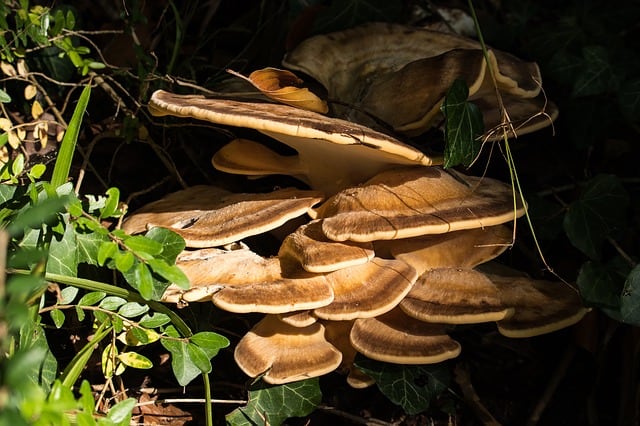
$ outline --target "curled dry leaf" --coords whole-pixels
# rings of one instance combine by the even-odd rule
[[[34,131],[35,138],[39,140],[41,144],[42,148],[46,147],[48,140],[48,126],[47,122],[41,121],[37,123],[36,123]]]
[[[0,117],[0,130],[2,130],[6,132],[10,130],[12,127],[13,126],[10,120],[6,118],[2,117]]]
[[[37,92],[37,88],[33,85],[32,84],[28,84],[24,89],[24,96],[25,100],[29,100],[34,98],[36,96]]]
[[[13,77],[17,75],[17,72],[14,66],[6,62],[2,61],[1,63],[0,61],[0,70],[6,75],[10,77]]]
[[[328,107],[326,102],[313,93],[307,88],[299,87],[304,81],[289,71],[268,67],[252,72],[247,78],[241,74],[231,70],[226,70],[231,74],[246,80],[268,97],[282,103],[292,106],[320,113],[328,113]]]
[[[42,106],[39,101],[35,100],[32,104],[31,109],[31,113],[32,117],[36,120],[42,115],[44,111]]]
[[[24,59],[21,59],[16,62],[17,70],[18,75],[25,77],[28,73],[28,68],[26,63]]]

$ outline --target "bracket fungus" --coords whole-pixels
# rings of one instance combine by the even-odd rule
[[[344,190],[334,195],[317,208],[317,217],[322,219],[322,231],[330,240],[341,241],[349,240],[360,242],[406,238],[430,234],[440,234],[458,230],[478,228],[496,225],[511,221],[524,214],[524,207],[519,205],[514,212],[512,188],[493,179],[471,177],[436,167],[395,169],[381,173],[360,186]]]
[[[249,377],[257,377],[261,375],[264,381],[271,384],[280,384],[323,375],[334,370],[340,365],[342,358],[341,352],[328,342],[324,336],[324,327],[318,322],[305,327],[294,327],[281,321],[275,316],[267,315],[248,332],[240,341],[235,348],[234,357],[237,364]]]
[[[283,64],[290,69],[304,73],[312,77],[325,87],[330,98],[339,99],[350,107],[337,107],[337,116],[375,126],[371,116],[391,126],[395,131],[412,135],[421,134],[433,125],[446,92],[455,79],[464,79],[469,88],[470,100],[481,99],[480,108],[491,112],[484,117],[486,129],[501,124],[502,117],[493,113],[497,108],[496,94],[489,68],[494,71],[495,82],[503,96],[503,103],[508,109],[517,134],[525,134],[546,126],[557,116],[557,108],[551,103],[547,103],[541,95],[541,76],[536,63],[523,61],[505,52],[489,49],[487,54],[488,64],[477,41],[454,34],[388,23],[371,23],[354,28],[309,38],[301,43],[284,58]],[[511,111],[512,102],[521,106]],[[546,108],[546,114],[538,114]]]
[[[357,184],[373,176],[382,170],[401,165],[417,165],[428,166],[441,161],[429,157],[421,151],[390,136],[358,124],[286,105],[260,102],[243,102],[225,99],[210,99],[200,96],[179,95],[160,90],[154,92],[149,102],[149,108],[152,114],[194,118],[211,122],[216,124],[255,129],[289,146],[298,152],[293,174],[303,176],[310,187],[330,195],[340,189]],[[243,161],[235,155],[238,151],[230,148],[224,154],[224,164]],[[257,153],[268,158],[270,163],[278,154],[267,154],[267,147]],[[264,174],[259,165],[255,174]],[[250,164],[244,162],[242,167],[250,168]]]
[[[285,188],[268,193],[240,194],[231,193],[212,186],[199,185],[170,194],[162,199],[148,204],[128,217],[123,224],[123,229],[130,234],[142,232],[154,226],[166,227],[182,236],[185,240],[188,247],[201,248],[220,246],[230,243],[277,228],[289,220],[305,214],[314,205],[323,200],[323,195],[316,191],[309,191],[292,188]]]

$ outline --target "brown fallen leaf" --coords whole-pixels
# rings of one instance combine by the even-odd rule
[[[252,72],[248,77],[232,70],[226,70],[231,74],[246,80],[268,97],[282,103],[299,108],[321,113],[328,113],[328,108],[327,103],[309,90],[308,88],[298,87],[303,84],[303,80],[290,71],[269,67]]]

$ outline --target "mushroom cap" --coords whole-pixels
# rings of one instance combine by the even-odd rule
[[[228,251],[211,249],[205,249],[181,254],[176,263],[193,283],[187,291],[172,285],[165,291],[162,301],[180,303],[211,300],[217,307],[230,312],[241,313],[255,312],[277,314],[319,308],[332,302],[334,297],[331,285],[323,275],[315,275],[300,271],[284,277],[279,258],[264,258],[246,249]]]
[[[483,274],[470,269],[441,268],[427,271],[419,277],[412,289],[400,303],[400,307],[407,315],[425,322],[456,324],[469,324],[502,320],[513,313],[513,308],[506,307],[501,299],[498,287]]]
[[[541,280],[535,280],[527,277],[494,275],[490,274],[489,279],[498,287],[503,304],[514,308],[514,314],[507,318],[497,322],[499,332],[507,337],[518,338],[525,338],[553,332],[572,325],[580,321],[589,310],[583,304],[577,290],[564,283]]]
[[[277,258],[265,258],[256,254],[247,248],[232,250],[226,250],[215,248],[181,252],[176,259],[176,264],[185,274],[191,283],[190,288],[185,290],[173,284],[166,289],[162,299],[163,302],[172,303],[181,303],[211,301],[212,295],[220,290],[223,285],[245,285],[254,281],[263,282],[275,281],[282,278],[280,265]]]
[[[168,228],[182,236],[185,240],[188,247],[200,248],[220,246],[277,228],[289,220],[307,213],[311,207],[323,199],[323,194],[316,191],[308,191],[291,188],[286,188],[268,193],[249,193],[233,194],[213,186],[200,185],[172,193],[161,199],[146,205],[128,217],[123,224],[123,229],[129,233],[138,233],[155,226]]]
[[[314,310],[314,315],[322,319],[339,321],[378,316],[394,308],[405,296],[409,292],[418,276],[414,269],[403,261],[375,258],[365,264],[349,267],[327,274],[326,278],[333,290],[334,298],[332,302]]]
[[[337,241],[369,241],[407,238],[430,234],[438,234],[467,229],[479,228],[501,224],[510,221],[524,214],[524,207],[518,204],[514,210],[514,194],[510,186],[492,179],[465,176],[453,171],[446,171],[437,167],[423,168],[405,168],[386,171],[381,173],[361,186],[344,190],[334,195],[317,208],[317,217],[322,218],[322,231],[329,239]]]
[[[296,311],[284,313],[277,314],[278,319],[283,322],[292,326],[297,327],[306,327],[316,322],[317,318],[312,315],[312,310],[303,310],[301,311]]]
[[[199,96],[179,95],[160,90],[154,92],[149,102],[149,111],[155,115],[171,115],[194,118],[218,124],[255,129],[297,150],[299,164],[304,170],[311,187],[329,194],[348,186],[362,182],[382,170],[399,165],[432,165],[436,161],[422,152],[387,135],[358,124],[285,105],[259,102],[242,102],[224,99],[210,99]]]
[[[272,384],[282,384],[319,376],[326,374],[334,370],[339,366],[343,355],[324,338],[324,327],[319,323],[315,323],[309,326],[301,328],[282,323],[276,316],[267,315],[248,332],[240,341],[236,347],[234,357],[237,364],[249,377],[257,377],[262,374],[263,381]]]
[[[428,235],[405,239],[380,241],[375,243],[375,247],[377,254],[381,251],[387,252],[392,256],[409,264],[421,275],[427,270],[439,268],[470,268],[493,259],[505,251],[512,243],[513,234],[509,227],[502,225],[496,225],[483,228],[478,228],[433,235]]]
[[[370,386],[375,383],[374,379],[367,375],[355,366],[354,363],[357,352],[350,343],[350,332],[353,325],[353,321],[320,321],[325,327],[325,338],[342,353],[342,361],[339,369],[348,371],[347,383],[352,387],[358,389],[362,389]]]
[[[443,325],[432,324],[417,320],[408,316],[397,307],[391,311],[377,317],[356,320],[350,334],[350,342],[356,350],[369,358],[380,361],[398,364],[429,364],[441,362],[458,356],[461,350],[460,344],[445,333]]]
[[[277,255],[281,260],[300,264],[306,271],[314,273],[325,273],[369,262],[374,257],[373,244],[369,242],[360,243],[354,242],[337,242],[329,240],[322,232],[320,220],[314,220],[300,227],[294,232],[285,237]]]
[[[446,92],[456,78],[464,79],[469,87],[471,99],[482,98],[495,98],[492,81],[486,69],[486,61],[480,45],[477,41],[454,34],[396,24],[370,23],[358,27],[307,39],[287,55],[282,63],[288,68],[308,74],[323,85],[331,98],[339,99],[358,108],[334,107],[338,116],[375,127],[370,115],[390,125],[397,131],[412,135],[420,134],[431,126]],[[487,57],[495,73],[496,82],[501,92],[516,98],[533,98],[539,95],[541,87],[540,71],[536,63],[523,61],[507,53],[490,48]],[[522,126],[517,134],[527,133],[550,123],[539,120],[535,126]],[[525,120],[531,116],[512,113],[510,102],[505,102],[510,114],[516,121]],[[486,127],[491,128],[500,122],[501,116],[497,121],[485,119]]]

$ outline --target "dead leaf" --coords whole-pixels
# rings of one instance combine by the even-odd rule
[[[7,131],[11,129],[13,125],[9,119],[2,117],[0,117],[0,130]]]
[[[45,122],[40,121],[42,122],[38,122],[35,126],[34,133],[36,138],[40,140],[41,146],[42,148],[46,147],[48,140],[48,124]]]
[[[14,130],[10,130],[8,133],[8,142],[10,146],[14,149],[16,149],[20,146],[21,140],[17,134]]]
[[[43,113],[44,111],[39,101],[35,100],[32,105],[31,108],[31,114],[33,118],[37,120]]]
[[[24,96],[25,100],[29,100],[35,97],[37,93],[37,89],[34,85],[30,84],[28,84],[24,89]]]
[[[13,77],[17,75],[17,72],[14,66],[6,62],[2,61],[1,63],[0,61],[0,70],[6,75],[10,77]]]
[[[308,88],[298,87],[304,82],[292,72],[275,68],[269,67],[263,69],[254,71],[247,78],[241,74],[231,70],[226,70],[231,74],[246,80],[268,97],[282,103],[303,109],[321,113],[328,113],[328,108],[327,103],[309,90]]]
[[[19,59],[16,64],[17,67],[17,71],[18,75],[25,77],[28,73],[28,68],[24,59]]]

